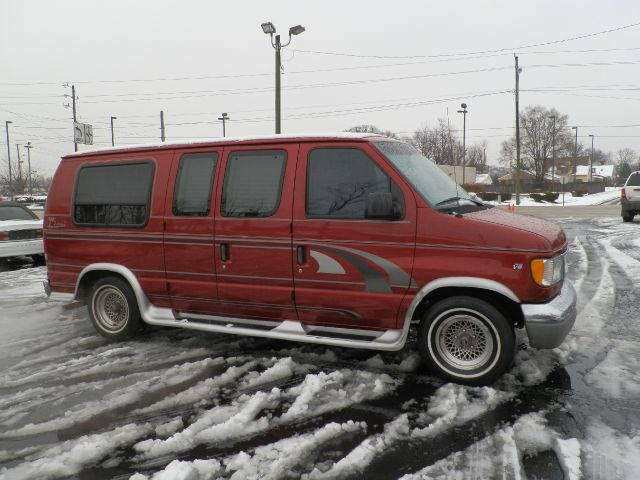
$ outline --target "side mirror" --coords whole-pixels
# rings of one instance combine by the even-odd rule
[[[365,219],[379,219],[392,220],[401,218],[402,214],[401,210],[393,201],[393,197],[391,192],[376,192],[367,194],[365,200]]]

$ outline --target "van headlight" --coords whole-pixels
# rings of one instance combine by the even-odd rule
[[[543,258],[533,259],[531,262],[531,271],[534,282],[540,286],[547,287],[551,286],[563,280],[565,269],[565,255],[561,255],[551,258]]]

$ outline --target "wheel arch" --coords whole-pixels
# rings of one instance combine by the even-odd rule
[[[481,299],[493,305],[501,311],[516,327],[520,328],[524,326],[524,317],[519,298],[510,288],[496,281],[473,277],[450,277],[433,281],[422,287],[415,297],[410,305],[406,315],[404,328],[408,329],[410,324],[415,320],[420,320],[430,306],[445,298],[456,296],[467,296]]]
[[[100,278],[107,276],[117,276],[121,278],[131,286],[140,309],[145,303],[141,287],[134,273],[130,270],[122,265],[107,263],[96,263],[88,266],[83,269],[79,275],[76,284],[74,299],[83,302],[86,298],[92,285]]]

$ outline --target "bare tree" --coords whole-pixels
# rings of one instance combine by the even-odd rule
[[[431,159],[437,164],[456,165],[462,162],[462,143],[454,137],[454,131],[446,119],[440,118],[437,126],[431,128],[427,125],[415,131],[411,143],[425,156]]]
[[[616,154],[617,163],[627,163],[631,165],[635,162],[638,157],[636,153],[633,149],[629,148],[622,148],[617,151]]]
[[[478,173],[487,173],[487,157],[486,153],[487,147],[487,141],[483,140],[481,143],[473,145],[467,149],[466,158],[466,163],[468,166],[475,167]]]
[[[553,146],[555,137],[555,145],[556,157],[569,154],[573,155],[574,145],[570,132],[567,128],[568,115],[559,113],[556,109],[548,109],[542,106],[528,106],[520,116],[521,134],[521,166],[535,174],[536,183],[542,184],[546,173],[551,168]],[[515,138],[503,142],[500,159],[502,163],[515,166],[516,156]],[[555,117],[555,132],[553,120],[549,117]]]
[[[398,138],[397,134],[389,130],[382,130],[373,125],[367,124],[355,126],[346,130],[347,132],[364,133],[370,133],[382,135],[386,137],[393,138]]]

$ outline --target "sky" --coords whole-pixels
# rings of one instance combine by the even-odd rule
[[[520,106],[542,105],[569,115],[569,124],[578,126],[579,141],[590,147],[592,133],[595,147],[614,154],[623,147],[640,152],[640,2],[632,0],[597,1],[519,0],[425,2],[421,1],[261,1],[71,0],[0,0],[0,126],[9,120],[10,152],[15,160],[17,143],[23,160],[27,152],[22,146],[30,141],[32,170],[52,175],[62,156],[73,151],[72,132],[71,85],[76,87],[78,121],[94,125],[94,147],[79,145],[79,150],[111,146],[110,117],[114,116],[115,145],[160,142],[160,111],[164,110],[167,141],[222,136],[221,112],[228,112],[227,136],[274,134],[274,49],[259,25],[271,20],[286,43],[290,26],[302,25],[307,29],[282,50],[282,133],[335,132],[366,123],[404,135],[446,117],[462,138],[462,115],[457,113],[462,102],[467,103],[467,145],[487,140],[489,163],[497,163],[501,142],[514,135],[514,53],[520,57]],[[0,131],[0,166],[7,163],[6,134]]]

